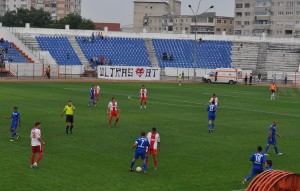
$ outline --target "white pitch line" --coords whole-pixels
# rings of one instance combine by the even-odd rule
[[[283,113],[271,112],[258,110],[250,109],[235,107],[226,106],[222,105],[222,108],[232,109],[246,111],[256,112],[261,113],[270,114],[286,116],[293,117],[300,117],[300,115],[296,115]],[[183,105],[173,104],[160,102],[150,101],[146,101],[148,102],[157,103],[165,105],[169,105],[184,106],[194,107],[198,107],[202,106],[203,107],[207,107],[207,104],[196,103],[187,101],[182,101],[178,100],[168,99],[154,98],[156,99],[168,101],[172,101],[185,103],[194,104],[192,105]],[[134,96],[128,96],[128,99],[135,100],[137,99],[131,98]],[[199,106],[194,106],[197,105]]]
[[[172,101],[184,103],[192,104],[194,105],[183,105],[168,103],[159,102],[151,101],[147,101],[149,102],[166,105],[172,105],[186,107],[205,107],[208,105],[206,104],[197,103],[193,102],[185,101],[171,99],[155,98],[153,99],[155,99],[167,101]],[[286,116],[293,117],[300,117],[300,115],[296,115],[283,113],[272,112],[257,110],[242,108],[226,106],[222,105],[222,108],[225,108],[238,110],[255,112],[269,114]],[[102,93],[111,94],[113,95],[126,96],[129,98],[127,99],[135,100],[137,99],[131,98],[134,96],[130,96],[123,94],[112,93],[106,92],[100,92]],[[85,90],[75,89],[69,88],[63,88],[65,89],[77,91],[87,91]]]

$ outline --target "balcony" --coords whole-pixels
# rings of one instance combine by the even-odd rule
[[[260,1],[262,2],[256,2],[254,5],[254,7],[271,7],[271,2],[267,1],[266,2]]]

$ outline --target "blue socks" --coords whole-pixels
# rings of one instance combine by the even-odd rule
[[[134,159],[133,161],[132,159],[130,169],[133,169],[133,167],[135,163]]]
[[[147,169],[147,165],[145,161],[143,164],[143,170],[145,173]]]

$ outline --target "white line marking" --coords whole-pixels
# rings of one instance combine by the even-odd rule
[[[172,105],[186,107],[207,107],[207,104],[204,104],[192,102],[179,100],[170,99],[156,98],[151,98],[153,99],[177,102],[176,104],[159,102],[153,101],[146,101],[149,102],[159,104],[168,105]],[[222,108],[232,109],[246,111],[250,111],[254,112],[261,113],[269,114],[286,116],[293,117],[300,117],[300,115],[288,114],[285,113],[271,112],[259,110],[242,108],[236,107],[224,106],[224,104],[222,104]],[[131,100],[137,100],[133,98],[135,96],[130,96],[123,94],[112,93],[106,92],[100,92],[102,93],[116,95],[129,97],[127,98]],[[66,89],[76,91],[87,91],[85,90],[75,89],[69,88],[63,88]],[[178,102],[181,103],[185,103],[190,104],[192,105],[179,105]]]

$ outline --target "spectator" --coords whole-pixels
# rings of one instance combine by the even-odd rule
[[[49,65],[46,69],[46,75],[48,79],[50,79],[50,75],[51,69]]]
[[[184,80],[184,71],[182,71],[181,77],[182,75],[182,80]]]
[[[246,72],[244,80],[245,84],[246,86],[247,84],[248,78],[248,74]]]
[[[13,59],[11,55],[8,57],[8,61],[10,62],[13,62]]]
[[[253,75],[254,74],[250,73],[249,78],[249,84],[252,85],[252,79]]]
[[[240,48],[243,48],[243,43],[241,43],[240,46]]]
[[[102,31],[99,36],[100,36],[101,39],[105,38],[104,37],[102,33]]]
[[[100,65],[104,65],[105,61],[105,59],[103,55],[100,59]]]
[[[262,81],[261,80],[261,73],[259,73],[258,76],[258,82]]]
[[[112,66],[112,60],[110,58],[109,63],[109,65]]]
[[[0,43],[4,43],[4,41],[3,36],[0,40]]]
[[[174,57],[172,53],[169,58],[169,60],[174,60]]]
[[[68,51],[66,54],[67,59],[70,59],[70,55]]]
[[[168,60],[168,57],[166,52],[163,52],[163,60]]]
[[[199,38],[199,43],[202,43],[203,41],[203,39],[201,38]]]

